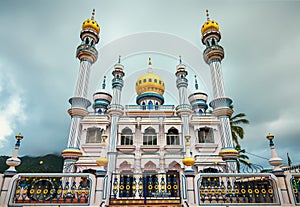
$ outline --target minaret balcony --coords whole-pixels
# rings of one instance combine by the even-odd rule
[[[110,104],[109,106],[108,104],[107,110],[109,114],[114,115],[123,115],[124,109],[124,107],[122,105],[118,104]]]
[[[82,44],[77,47],[76,55],[80,60],[84,58],[90,59],[93,63],[96,62],[96,61],[98,57],[98,52],[95,48],[85,44]]]
[[[211,60],[214,60],[215,59],[219,61],[222,61],[224,57],[224,51],[223,47],[222,47],[218,45],[214,45],[214,46],[207,47],[204,51],[203,53],[204,59],[207,64],[210,64]]]
[[[176,112],[179,116],[184,115],[188,115],[192,113],[192,106],[188,104],[181,104],[179,105],[175,108]]]

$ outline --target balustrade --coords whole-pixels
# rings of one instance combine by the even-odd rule
[[[122,200],[126,200],[126,203],[134,204],[143,203],[171,203],[180,203],[180,188],[179,173],[175,172],[160,174],[142,173],[144,174],[113,174],[112,179],[112,186],[110,196],[110,204],[122,203],[121,199]]]
[[[92,174],[75,174],[71,175],[61,174],[45,174],[41,175],[35,174],[23,174],[25,175],[20,174],[16,179],[12,197],[10,201],[11,204],[22,204],[22,206],[29,205],[44,204],[46,203],[51,204],[53,203],[62,205],[75,204],[89,204],[91,199],[92,186]]]
[[[274,181],[270,174],[201,174],[200,178],[197,181],[197,187],[199,198],[198,205],[205,204],[223,204],[242,203],[246,204],[255,203],[276,204],[280,204],[278,190]]]

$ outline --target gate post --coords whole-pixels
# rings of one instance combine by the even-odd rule
[[[195,204],[195,189],[194,182],[195,172],[193,171],[184,171],[184,174],[186,178],[187,197],[187,202],[190,204]]]

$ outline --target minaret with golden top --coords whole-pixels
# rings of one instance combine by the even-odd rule
[[[202,42],[206,47],[203,53],[204,61],[210,66],[211,74],[213,89],[213,94],[214,98],[209,105],[213,108],[213,114],[219,118],[220,122],[219,129],[221,136],[222,148],[219,154],[223,159],[227,163],[228,171],[232,172],[236,171],[236,161],[238,153],[234,148],[232,141],[232,137],[229,117],[232,115],[233,111],[230,107],[232,103],[231,99],[225,96],[224,84],[223,82],[221,62],[224,57],[224,49],[218,44],[221,38],[221,34],[219,30],[219,26],[217,22],[209,18],[208,10],[206,10],[207,21],[203,25],[201,30],[202,36]]]
[[[71,117],[71,123],[70,130],[67,147],[62,153],[65,160],[64,167],[64,172],[75,172],[76,170],[74,164],[82,154],[79,148],[80,144],[80,139],[81,129],[80,120],[89,113],[87,109],[91,104],[87,97],[87,93],[90,70],[92,64],[96,61],[98,57],[98,53],[95,46],[99,41],[100,28],[98,24],[94,19],[95,10],[93,10],[91,18],[84,21],[82,25],[82,29],[80,33],[81,43],[77,48],[76,55],[80,62],[80,66],[79,71],[78,78],[75,91],[73,97],[69,99],[69,103],[71,104],[71,108],[67,111]]]

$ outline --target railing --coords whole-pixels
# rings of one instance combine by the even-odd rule
[[[126,200],[126,204],[158,204],[167,203],[180,204],[181,201],[180,196],[180,182],[179,173],[175,172],[170,173],[158,174],[145,173],[141,174],[113,174],[111,183],[110,204],[120,204],[124,202],[121,200]]]
[[[15,206],[19,206],[47,204],[63,205],[78,204],[87,205],[91,203],[92,197],[94,190],[94,186],[95,180],[94,175],[88,174],[74,174],[70,175],[66,174],[18,174],[13,183],[12,190],[12,194],[10,200],[10,204]]]
[[[192,106],[188,104],[181,104],[175,107],[177,108],[174,109],[178,110],[187,109],[192,110]]]
[[[291,188],[293,192],[294,200],[296,205],[300,205],[300,175],[293,175],[290,181],[291,185]]]
[[[272,179],[271,174],[201,174],[199,179],[197,180],[198,198],[198,205],[209,204],[217,205],[232,204],[244,204],[251,205],[251,203],[257,203],[269,205],[280,205],[278,189],[276,185],[275,180]]]
[[[113,109],[122,110],[123,112],[124,108],[122,105],[118,104],[112,104],[108,105],[107,109],[108,107],[108,111],[109,109]]]
[[[127,111],[144,110],[156,110],[163,111],[167,110],[171,111],[174,110],[174,105],[155,105],[151,106],[147,105],[126,105],[125,108]]]

